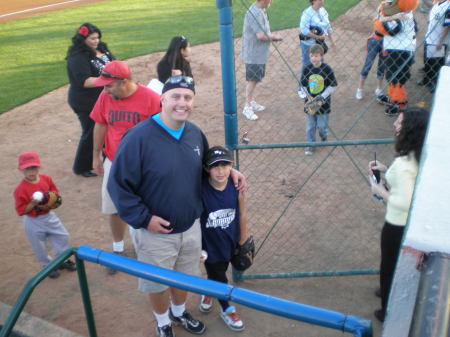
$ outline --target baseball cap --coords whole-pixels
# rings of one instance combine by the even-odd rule
[[[192,90],[195,94],[195,84],[193,78],[188,76],[178,75],[177,76],[173,76],[168,79],[165,83],[162,90],[162,94],[169,90],[176,88],[184,88]]]
[[[204,161],[207,166],[211,166],[216,163],[219,162],[233,162],[233,158],[230,151],[220,146],[216,146],[211,148],[206,152],[205,159]]]
[[[39,157],[37,153],[36,152],[32,152],[26,151],[28,152],[23,152],[19,155],[18,162],[18,168],[21,170],[34,166],[41,167],[41,165]]]
[[[131,70],[125,62],[117,60],[107,63],[101,71],[100,76],[94,80],[94,84],[99,87],[107,85],[117,80],[122,80],[128,78],[131,74]]]

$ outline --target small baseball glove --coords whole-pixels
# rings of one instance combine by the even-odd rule
[[[44,196],[43,198],[36,207],[41,210],[43,211],[47,211],[49,210],[58,208],[62,203],[62,197],[58,194],[52,191],[43,192]]]
[[[253,236],[249,236],[242,246],[238,244],[234,254],[231,259],[231,263],[235,269],[240,270],[238,271],[243,271],[247,269],[252,265],[255,254],[255,246]]]
[[[324,103],[325,101],[321,95],[316,95],[312,100],[308,100],[305,104],[305,107],[306,111],[309,115],[313,115],[317,114]]]

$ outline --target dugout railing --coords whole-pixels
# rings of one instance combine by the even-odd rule
[[[80,289],[83,302],[87,325],[90,337],[98,337],[97,333],[84,262],[86,261],[113,268],[124,273],[195,293],[208,295],[220,299],[229,300],[242,305],[272,314],[311,324],[329,328],[352,334],[356,337],[371,337],[373,334],[371,321],[366,319],[338,312],[290,301],[237,287],[166,269],[108,252],[89,246],[81,246],[77,248],[71,248],[62,253],[27,282],[12,309],[0,332],[0,337],[8,337],[12,331],[15,324],[32,293],[39,283],[60,266],[70,256],[75,255]]]

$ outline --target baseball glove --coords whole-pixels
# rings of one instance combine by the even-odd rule
[[[46,191],[48,192],[43,192],[44,196],[42,200],[36,207],[41,210],[43,211],[47,211],[49,210],[58,208],[62,203],[62,197],[56,193],[52,191]]]
[[[252,265],[255,254],[255,246],[253,236],[249,236],[242,246],[238,244],[234,254],[231,259],[231,263],[235,269],[240,270],[238,271],[243,271],[247,269]]]
[[[317,114],[324,103],[324,100],[322,96],[320,95],[316,95],[312,100],[308,100],[305,104],[305,107],[306,111],[309,115],[313,115]]]

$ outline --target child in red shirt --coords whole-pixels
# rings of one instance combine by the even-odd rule
[[[37,191],[45,192],[48,191],[59,192],[52,179],[48,176],[43,174],[39,174],[39,170],[41,166],[39,156],[34,152],[22,152],[19,157],[19,169],[24,173],[24,179],[19,183],[14,192],[15,206],[18,215],[24,217],[24,226],[27,237],[36,256],[39,262],[43,267],[51,261],[46,244],[47,238],[51,242],[54,254],[58,255],[69,248],[69,234],[59,218],[52,210],[42,210],[36,207],[40,201],[33,198],[33,194]],[[60,269],[66,269],[70,271],[76,271],[76,266],[74,262],[68,259],[61,265]],[[57,278],[60,274],[54,270],[49,276],[51,278]]]

